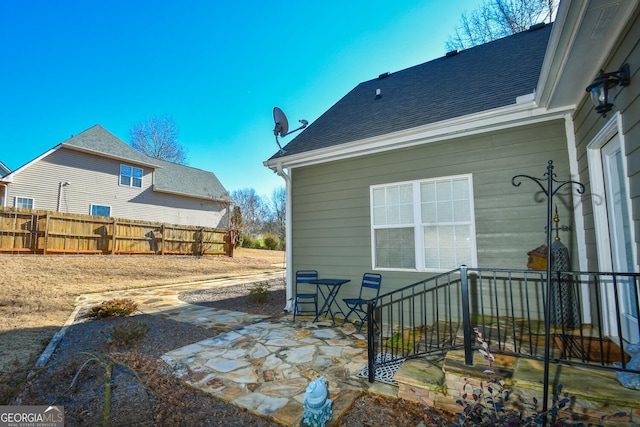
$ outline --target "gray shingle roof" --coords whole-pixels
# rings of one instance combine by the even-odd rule
[[[514,104],[519,96],[533,93],[537,84],[552,26],[550,24],[536,30],[523,32],[462,51],[456,55],[447,56],[359,84],[284,147],[285,155],[292,155],[360,140]],[[376,89],[381,90],[381,97],[376,99]],[[282,157],[281,153],[276,153],[272,158]]]
[[[156,169],[154,179],[154,190],[190,195],[210,199],[222,200],[231,202],[232,198],[214,174],[210,172],[162,160],[154,159],[157,163],[158,161],[162,169]]]
[[[99,125],[94,126],[67,140],[61,143],[64,146],[94,153],[104,156],[119,159],[125,159],[131,162],[143,165],[149,165],[158,166],[157,159],[154,159],[139,152]]]
[[[76,149],[100,155],[154,168],[154,179],[153,190],[161,191],[207,199],[212,199],[226,201],[231,201],[230,195],[217,178],[214,173],[150,157],[139,152],[115,136],[98,124],[65,141],[61,145],[72,149]]]

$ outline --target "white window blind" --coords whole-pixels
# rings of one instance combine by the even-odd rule
[[[471,174],[470,175],[388,184],[371,187],[372,236],[373,258],[374,268],[389,269],[434,270],[451,270],[463,264],[474,266],[476,262],[475,231]]]

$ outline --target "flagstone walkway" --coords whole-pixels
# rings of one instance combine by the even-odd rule
[[[295,323],[290,314],[269,317],[206,307],[187,303],[179,299],[181,294],[195,290],[242,284],[282,277],[282,272],[152,288],[82,295],[78,300],[76,310],[67,323],[72,325],[80,309],[110,298],[130,298],[137,302],[139,310],[145,314],[158,314],[176,321],[189,322],[206,328],[213,327],[227,331],[202,341],[169,352],[162,356],[179,378],[219,399],[229,402],[288,426],[300,425],[303,414],[303,398],[309,382],[322,376],[326,378],[330,398],[333,402],[333,419],[337,419],[347,410],[362,391],[371,388],[367,380],[356,376],[367,364],[366,337],[356,333],[354,326],[336,327],[329,321],[312,322],[310,317],[297,316]],[[388,385],[376,383],[371,386],[378,393],[397,396],[397,391]]]

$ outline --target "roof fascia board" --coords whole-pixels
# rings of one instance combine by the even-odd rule
[[[0,161],[0,170],[3,169],[9,172],[10,173],[11,171],[5,164]]]
[[[15,175],[16,175],[27,168],[56,151],[63,145],[58,143],[58,145],[25,164],[9,174],[2,178],[3,182],[9,182],[9,183],[13,182]]]
[[[567,79],[569,75],[572,82],[583,82],[579,89],[584,88],[597,76],[599,69],[603,67],[615,44],[631,18],[640,1],[636,0],[576,0],[570,1],[564,0],[560,2],[557,16],[553,27],[537,87],[536,102],[543,107],[558,107],[558,103],[577,104],[586,93],[581,90],[574,91],[572,100],[560,101],[554,99],[558,93],[562,92],[562,85],[567,83]],[[620,7],[612,26],[608,30],[603,43],[598,44],[598,49],[594,48],[589,38],[583,34],[598,20],[598,13],[610,7]],[[583,65],[578,67],[576,61]],[[584,58],[588,54],[588,61]]]
[[[582,2],[560,1],[545,55],[537,87],[535,102],[541,106],[547,106],[552,95],[558,86],[560,78],[567,62],[571,49],[575,42],[579,30],[580,24],[584,18],[588,6],[587,2]],[[574,7],[570,8],[573,3]]]
[[[59,146],[76,151],[99,156],[105,158],[121,161],[125,161],[128,163],[143,166],[149,167],[155,169],[159,169],[163,167],[155,164],[132,159],[126,157],[116,156],[111,155],[97,151],[79,147],[70,144],[62,143]]]
[[[564,118],[565,114],[574,110],[575,106],[551,110],[539,107],[533,102],[496,109],[471,116],[461,117],[425,126],[418,127],[393,133],[344,144],[338,147],[330,147],[290,156],[277,158],[262,162],[265,166],[275,170],[278,166],[288,168],[306,166],[350,158],[420,145],[450,139],[546,121]]]
[[[164,189],[159,189],[153,186],[153,191],[155,192],[174,195],[190,198],[194,198],[204,200],[222,203],[227,204],[232,203],[228,200],[211,197],[207,197],[178,192]]]

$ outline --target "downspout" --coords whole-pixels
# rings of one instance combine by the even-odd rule
[[[63,191],[70,183],[67,181],[60,181],[59,184],[58,196],[57,201],[57,212],[62,212],[61,209],[61,203],[63,192]]]
[[[63,182],[61,181],[60,180],[59,185],[57,201],[57,205],[56,212],[60,212],[61,200],[62,194]]]
[[[281,163],[277,163],[277,168],[276,173],[284,179],[286,184],[286,193],[285,220],[286,224],[285,229],[285,245],[286,267],[286,304],[284,308],[285,311],[290,311],[291,309],[293,299],[292,266],[292,244],[291,219],[292,215],[291,204],[291,177],[285,172]]]

